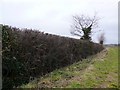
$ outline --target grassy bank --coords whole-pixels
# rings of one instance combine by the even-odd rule
[[[42,88],[40,87],[49,88],[63,87],[66,88],[117,88],[118,86],[118,51],[117,47],[111,47],[104,50],[96,55],[89,57],[86,59],[82,61],[80,61],[64,68],[59,69],[52,72],[43,77],[39,78],[37,78],[26,85],[23,85],[20,87],[25,88]]]

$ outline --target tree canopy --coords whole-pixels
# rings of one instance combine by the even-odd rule
[[[78,15],[80,16],[76,15],[74,16],[73,17],[73,23],[71,27],[72,27],[71,32],[69,32],[73,35],[79,36],[81,38],[79,39],[88,40],[90,41],[91,40],[91,36],[90,36],[92,32],[92,29],[97,27],[98,23],[98,19],[95,14],[93,17],[91,17],[83,15]]]

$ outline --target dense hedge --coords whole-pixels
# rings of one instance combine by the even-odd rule
[[[103,48],[101,45],[86,41],[79,40],[71,38],[58,36],[45,33],[36,30],[24,29],[24,30],[17,28],[12,27],[4,25],[2,25],[2,44],[3,42],[2,49],[2,57],[3,63],[2,68],[3,66],[3,88],[7,87],[10,88],[18,86],[25,83],[29,82],[29,79],[32,75],[32,77],[36,77],[50,72],[58,68],[60,68],[68,65],[83,59],[90,55],[96,54],[96,53],[101,51]]]

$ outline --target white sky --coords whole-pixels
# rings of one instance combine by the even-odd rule
[[[97,42],[98,40],[98,35],[103,32],[105,33],[106,41],[106,43],[118,43],[118,1],[120,0],[0,0],[0,23],[9,25],[21,28],[27,28],[38,29],[42,31],[46,32],[63,36],[66,36],[73,37],[70,33],[70,26],[72,23],[72,15],[79,15],[83,14],[86,15],[93,16],[95,12],[97,12],[97,16],[101,18],[98,25],[99,25],[99,28],[95,28],[97,29],[94,31],[101,30],[103,31],[99,32],[98,32],[93,35],[93,41]]]

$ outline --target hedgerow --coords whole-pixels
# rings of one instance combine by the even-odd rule
[[[92,42],[76,39],[65,37],[59,36],[41,32],[36,30],[26,29],[21,29],[13,27],[11,27],[6,25],[2,25],[2,56],[3,82],[3,88],[11,88],[16,87],[29,82],[30,77],[35,77],[44,75],[54,70],[71,64],[89,56],[97,53],[104,49],[103,46]]]

